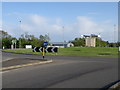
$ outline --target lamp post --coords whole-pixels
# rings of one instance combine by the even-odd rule
[[[64,45],[64,26],[62,27],[63,29],[63,47]]]
[[[99,38],[99,47],[101,46],[100,43],[100,39],[101,41],[100,36],[101,38],[100,34],[100,32],[98,36]]]
[[[50,42],[50,34],[48,32],[48,42]]]
[[[116,25],[114,23],[114,47],[116,47],[115,42],[115,35]]]
[[[19,39],[19,48],[21,48],[21,39]],[[20,25],[20,31],[21,29],[21,20],[19,21]]]

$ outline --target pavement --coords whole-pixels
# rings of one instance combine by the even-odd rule
[[[53,62],[53,63],[46,64],[42,65],[31,65],[26,67],[4,71],[2,73],[2,81],[3,83],[2,87],[5,88],[100,88],[104,87],[109,84],[118,80],[118,58],[111,58],[87,57],[76,57],[58,56],[46,56],[46,59],[51,60],[52,58]],[[27,62],[31,63],[32,61],[32,64],[34,60],[36,60],[35,62],[43,57],[39,55],[27,55],[21,54],[7,53],[3,52],[2,55],[3,57],[2,62],[7,61],[9,61],[9,58],[13,59],[11,60],[19,59],[17,64],[15,65],[19,65],[20,60],[27,60],[21,64],[26,64]],[[7,63],[6,65],[4,64],[3,66],[7,66]],[[30,60],[31,62],[29,62],[29,58]],[[11,64],[12,66],[12,61]]]

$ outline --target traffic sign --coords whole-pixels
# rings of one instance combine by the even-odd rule
[[[56,47],[46,47],[44,51],[47,52],[54,52],[52,53],[57,52],[58,52],[58,48]],[[33,52],[43,52],[43,47],[34,47]]]
[[[48,45],[48,42],[44,42],[43,45],[45,47],[49,46]]]
[[[33,52],[43,52],[43,47],[34,47]]]
[[[13,45],[15,42],[16,44],[16,40],[12,40]]]

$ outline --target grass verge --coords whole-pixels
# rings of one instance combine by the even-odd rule
[[[54,55],[69,56],[88,56],[103,57],[118,57],[118,48],[106,47],[70,47],[68,48],[60,48],[58,49],[58,53],[46,53],[46,55]],[[32,54],[41,54],[41,52],[33,52],[32,49],[6,49],[2,51],[11,52],[17,53]]]

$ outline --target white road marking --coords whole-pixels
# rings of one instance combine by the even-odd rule
[[[9,72],[11,71],[3,71],[1,72],[0,73],[0,74]]]

